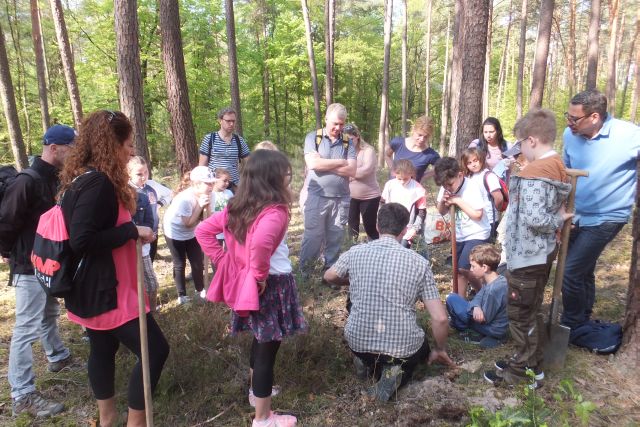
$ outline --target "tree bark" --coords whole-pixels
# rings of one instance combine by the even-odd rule
[[[198,164],[198,156],[195,133],[192,118],[185,69],[180,27],[179,7],[178,0],[160,0],[159,6],[162,52],[162,56],[165,72],[165,81],[167,89],[167,108],[169,113],[171,130],[175,142],[176,162],[181,175],[190,170]]]
[[[638,107],[638,103],[640,99],[640,49],[636,49],[635,55],[636,53],[635,65],[636,63],[635,72],[635,88],[632,99],[630,115],[630,121],[636,123],[637,113]],[[640,44],[636,39],[636,45]]]
[[[114,20],[116,39],[117,66],[119,81],[119,94],[121,111],[130,119],[133,129],[135,150],[137,155],[142,156],[150,165],[149,151],[146,136],[146,129],[140,59],[137,5],[137,0],[114,0]]]
[[[427,3],[426,8],[426,19],[427,29],[426,36],[425,81],[425,115],[429,116],[430,87],[430,72],[431,50],[431,31],[432,17],[431,19],[432,12],[432,8],[433,4],[432,0],[426,0]],[[444,81],[446,81],[446,65],[445,68],[445,76]],[[447,35],[449,30],[447,25]],[[445,65],[447,61],[447,58],[445,58]],[[445,49],[448,50],[448,45]],[[447,37],[447,44],[448,42],[448,35]],[[444,85],[443,90],[444,92]]]
[[[630,78],[631,67],[634,54],[635,53],[638,39],[640,36],[640,7],[637,11],[636,22],[636,29],[634,38],[631,41],[626,64],[624,68],[624,80],[621,101],[619,105],[617,116],[623,118],[625,109],[627,96],[628,85]],[[636,62],[636,70],[640,64],[640,63]]]
[[[457,145],[456,145],[458,130],[458,122],[460,97],[459,96],[462,84],[462,57],[464,50],[464,15],[466,0],[455,0],[454,7],[453,41],[452,50],[451,75],[450,94],[453,94],[450,99],[450,108],[451,130],[449,138],[449,147],[448,154],[454,158],[457,154]],[[484,54],[482,59],[484,64]]]
[[[269,69],[267,62],[269,58],[268,45],[267,12],[265,0],[261,0],[258,2],[259,12],[260,27],[256,29],[256,37],[259,50],[263,56],[261,65],[262,69],[262,79],[261,83],[262,87],[263,107],[264,118],[263,133],[265,137],[269,137],[270,133],[270,124],[271,120],[269,94]]]
[[[16,0],[12,1],[13,10],[9,11],[9,1],[5,0],[8,22],[17,61],[17,79],[16,89],[17,95],[21,102],[21,108],[24,119],[25,132],[27,144],[26,149],[28,154],[31,154],[31,123],[28,106],[27,95],[27,82],[26,84],[27,73],[25,67],[25,62],[23,58],[20,25],[18,21],[18,8]]]
[[[8,127],[12,150],[16,167],[19,171],[29,166],[19,121],[12,80],[10,72],[9,65],[5,43],[4,34],[0,26],[0,94],[2,98],[6,122]]]
[[[493,1],[489,1],[489,9],[486,48],[485,62],[483,82],[482,101],[482,117],[483,119],[489,116],[489,92],[490,74],[492,33],[493,5]]]
[[[461,30],[463,34],[461,38],[463,55],[461,59],[462,71],[460,92],[452,91],[459,99],[459,111],[457,119],[457,132],[455,142],[455,153],[451,153],[451,145],[449,155],[460,153],[467,144],[477,137],[482,121],[482,98],[485,62],[487,43],[487,36],[489,12],[489,0],[465,0]]]
[[[74,62],[68,37],[61,0],[50,0],[54,24],[66,83],[71,105],[73,115],[76,128],[79,128],[83,114],[79,90],[74,67]]]
[[[498,85],[497,110],[500,111],[502,110],[502,102],[505,90],[506,83],[507,63],[507,59],[509,55],[510,41],[510,34],[512,25],[513,7],[513,0],[510,0],[509,9],[509,13],[504,46],[501,59],[499,72]]]
[[[599,46],[600,17],[601,11],[601,0],[592,0],[591,3],[590,18],[590,22],[588,36],[588,54],[587,52],[588,59],[586,83],[586,89],[595,89],[597,85],[598,54]]]
[[[522,0],[521,10],[520,37],[519,43],[518,66],[518,71],[516,81],[517,88],[516,89],[516,120],[521,118],[523,114],[523,94],[524,92],[523,88],[524,82],[524,68],[526,48],[527,11],[528,0]]]
[[[36,67],[36,71],[38,83],[38,90],[41,114],[42,127],[44,133],[50,127],[50,119],[48,102],[44,55],[40,20],[37,0],[30,0],[31,25],[32,29],[32,38],[34,47]]]
[[[449,71],[451,58],[449,56],[450,33],[451,29],[451,18],[450,13],[447,13],[447,27],[443,77],[443,88],[441,108],[441,123],[440,130],[439,151],[440,157],[444,156],[445,150],[447,132],[450,109],[450,98],[451,74]]]
[[[236,119],[235,128],[239,135],[243,133],[242,119],[240,97],[238,71],[237,56],[234,13],[233,0],[225,0],[226,30],[227,38],[228,54],[230,81],[230,89],[232,106],[236,112]]]
[[[317,129],[322,126],[318,84],[315,61],[309,14],[306,0],[301,0],[303,17],[305,24],[305,29],[307,49],[308,57],[313,89],[314,101],[314,109]]]
[[[402,95],[401,93],[402,101],[401,116],[402,124],[401,128],[403,137],[407,136],[407,43],[408,19],[407,0],[403,0],[403,25],[401,53],[402,57],[401,59],[402,65]]]
[[[325,0],[325,64],[326,70],[325,97],[327,106],[333,103],[334,85],[334,38],[335,0]]]
[[[568,45],[566,50],[567,54],[566,56],[567,72],[567,81],[569,88],[569,94],[573,95],[575,93],[576,83],[575,77],[576,73],[576,69],[575,65],[576,61],[576,6],[577,0],[569,0],[569,26]]]
[[[607,57],[607,70],[608,68],[607,82],[605,94],[607,98],[609,114],[615,115],[616,78],[617,54],[617,43],[619,19],[619,15],[618,11],[619,7],[619,0],[609,0],[609,41]]]
[[[392,18],[393,0],[384,0],[384,45],[383,76],[381,100],[381,110],[379,126],[378,141],[378,167],[384,167],[384,152],[386,141],[386,129],[388,121],[388,101],[389,79],[390,54],[392,25]]]
[[[540,108],[542,105],[546,75],[550,40],[553,18],[554,0],[541,0],[540,9],[540,18],[534,63],[531,92],[529,103],[529,108]]]
[[[639,267],[640,253],[640,190],[640,181],[637,182],[636,189],[636,202],[632,230],[632,245],[631,264],[625,318],[623,322],[623,342],[619,357],[624,362],[630,362],[628,366],[631,368],[637,367],[638,361],[638,354],[640,354],[640,271]],[[640,161],[638,161],[636,168],[640,171]]]

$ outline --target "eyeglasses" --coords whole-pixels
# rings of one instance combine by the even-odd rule
[[[577,124],[578,121],[590,115],[591,114],[587,114],[580,117],[571,116],[568,112],[565,112],[564,115],[565,119],[570,123],[575,124]]]

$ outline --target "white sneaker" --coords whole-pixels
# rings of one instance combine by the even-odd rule
[[[187,296],[179,296],[178,299],[178,305],[181,305],[189,302],[190,300],[191,299]]]
[[[199,296],[200,298],[205,299],[206,299],[206,293],[207,293],[206,289],[202,289],[204,290],[200,291]]]
[[[256,398],[253,392],[252,388],[249,389],[248,398],[250,406],[255,407],[256,402]],[[280,386],[276,385],[275,385],[273,386],[272,387],[272,391],[271,396],[273,397],[279,394],[280,392]]]

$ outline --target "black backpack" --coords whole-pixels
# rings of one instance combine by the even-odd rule
[[[26,168],[19,172],[11,164],[6,166],[0,166],[0,204],[1,206],[6,190],[12,181],[13,182],[19,174],[24,174],[30,176],[35,182],[39,183],[41,178],[40,174],[34,170],[30,168]]]

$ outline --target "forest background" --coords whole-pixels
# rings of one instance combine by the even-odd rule
[[[635,121],[640,77],[638,39],[640,8],[637,0],[541,0],[454,1],[438,0],[302,0],[308,7],[312,42],[318,76],[318,106],[323,112],[328,99],[347,105],[350,120],[360,126],[365,138],[376,145],[384,138],[403,133],[403,124],[426,112],[436,125],[432,144],[444,153],[464,120],[476,135],[485,116],[498,116],[509,140],[517,116],[529,106],[533,87],[541,77],[534,75],[534,60],[545,24],[548,28],[548,52],[542,59],[543,98],[533,102],[556,111],[560,125],[570,97],[587,86],[588,71],[593,73],[593,48],[597,57],[595,86],[608,93],[612,115]],[[176,146],[187,145],[193,151],[205,134],[217,129],[215,112],[226,105],[240,105],[243,135],[251,145],[269,138],[290,154],[299,153],[304,134],[314,127],[314,96],[301,2],[296,0],[225,1],[212,2],[200,0],[162,1],[50,0],[62,8],[82,111],[89,112],[98,109],[124,109],[119,101],[119,78],[130,71],[118,71],[118,50],[125,50],[132,39],[118,38],[114,29],[119,6],[137,13],[140,76],[139,103],[144,109],[145,138],[152,165],[175,170]],[[41,90],[39,94],[30,5],[39,14],[49,123],[74,124],[70,94],[53,21],[59,18],[44,1],[1,0],[0,16],[19,123],[27,155],[38,152],[44,125]],[[184,54],[184,69],[194,135],[186,140],[171,127],[161,37],[161,12],[168,3],[179,8],[179,26]],[[466,44],[462,56],[475,62],[481,80],[469,78],[456,63],[455,47],[469,31],[476,37],[484,31],[487,43]],[[5,103],[5,116],[0,121],[0,164],[14,162]],[[385,8],[393,13],[387,89],[385,82]],[[471,114],[456,118],[455,104],[466,91],[475,91]],[[239,101],[233,102],[229,84],[234,64],[238,71]],[[464,16],[463,8],[479,10],[479,19],[460,25],[455,16]],[[600,36],[588,38],[589,26],[596,19]],[[228,32],[229,2],[236,32]],[[386,118],[381,118],[384,102],[389,103]],[[476,22],[484,22],[487,26],[478,31]],[[456,77],[465,82],[456,89]],[[518,97],[518,81],[524,85]],[[232,54],[230,35],[236,48]]]

